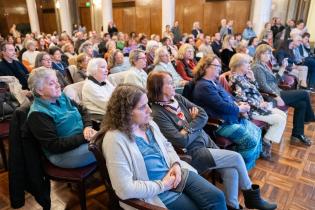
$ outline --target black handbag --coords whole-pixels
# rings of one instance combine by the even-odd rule
[[[7,84],[3,82],[0,82],[0,121],[2,121],[11,118],[12,115],[16,108],[19,107],[19,103],[13,94],[11,93]]]

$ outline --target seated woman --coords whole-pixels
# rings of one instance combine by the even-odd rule
[[[39,52],[37,56],[36,55],[35,64],[34,68],[38,68],[42,66],[47,68],[52,69],[52,60],[50,55],[46,52]],[[60,71],[54,70],[56,71],[56,75],[60,86],[62,91],[69,83],[65,78]]]
[[[267,93],[271,93],[277,95],[276,101],[278,106],[288,105],[294,108],[293,122],[293,126],[291,138],[291,143],[296,143],[301,142],[307,146],[311,146],[312,141],[304,135],[304,123],[309,122],[313,122],[315,118],[310,101],[310,98],[308,92],[304,90],[281,90],[278,86],[278,80],[280,80],[287,63],[282,63],[284,64],[277,74],[275,76],[268,65],[270,60],[272,49],[269,45],[263,44],[257,47],[253,65],[252,66],[252,70],[254,73],[257,82],[261,90]]]
[[[270,159],[271,157],[271,142],[280,143],[286,125],[286,121],[287,117],[285,112],[273,107],[272,103],[265,102],[262,96],[258,90],[256,81],[252,71],[251,71],[249,62],[251,59],[251,57],[247,55],[237,53],[231,58],[229,66],[231,70],[230,78],[229,81],[232,93],[238,102],[245,102],[249,104],[251,108],[249,114],[251,118],[257,120],[265,122],[270,125],[263,139],[263,153],[265,153],[266,157]]]
[[[207,209],[226,210],[226,205],[223,193],[209,182],[191,170],[194,170],[186,163],[181,161],[174,150],[172,146],[162,134],[157,126],[151,119],[151,110],[149,107],[146,92],[143,88],[130,84],[125,84],[117,87],[113,93],[111,98],[108,104],[107,111],[102,123],[101,128],[106,133],[104,138],[102,147],[112,185],[118,197],[122,199],[138,198],[150,203],[170,209],[192,210],[203,209]]]
[[[87,67],[88,63],[91,58],[86,54],[84,53],[80,53],[76,58],[76,67],[77,67],[73,74],[73,82],[75,83],[86,80],[87,75]]]
[[[193,69],[194,69],[196,65],[196,61],[194,59],[194,49],[192,45],[186,43],[180,46],[178,53],[178,58],[176,61],[176,70],[181,77],[185,80],[189,81],[192,80],[193,76]]]
[[[62,60],[62,52],[60,48],[55,46],[49,48],[49,54],[51,55],[52,61],[52,68],[60,72],[64,77],[66,76],[66,72],[67,64],[63,61]]]
[[[187,154],[191,155],[192,159],[192,166],[196,168],[200,174],[210,168],[215,169],[221,174],[225,191],[226,201],[229,209],[240,209],[238,198],[238,192],[239,186],[243,191],[245,202],[247,208],[264,209],[275,209],[276,205],[268,203],[259,197],[259,185],[252,185],[246,169],[245,163],[240,154],[233,151],[219,149],[206,133],[202,129],[206,124],[208,118],[206,112],[201,108],[192,103],[180,95],[175,94],[174,84],[171,75],[167,72],[153,72],[149,74],[147,84],[149,101],[150,101],[154,120],[158,125],[164,136],[175,146],[187,149]],[[259,198],[254,201],[252,196]]]
[[[113,51],[112,51],[110,55],[109,54],[108,63],[108,67],[110,71],[110,74],[112,74],[120,72],[126,71],[130,68],[130,64],[128,58],[129,57],[124,57],[123,53],[119,50],[117,49]]]
[[[220,135],[229,139],[236,144],[236,151],[240,153],[244,159],[246,166],[248,170],[252,169],[255,165],[255,161],[259,158],[261,151],[261,130],[241,115],[246,115],[250,110],[250,106],[246,103],[242,103],[236,104],[234,100],[230,94],[226,92],[224,88],[216,81],[221,70],[221,63],[219,58],[215,55],[209,54],[200,60],[196,68],[194,81],[195,83],[192,95],[193,102],[204,109],[210,118],[220,119],[224,121],[223,123],[216,132]]]
[[[28,79],[28,84],[35,97],[28,114],[27,123],[30,130],[35,139],[39,142],[43,150],[44,154],[51,163],[62,168],[75,168],[85,166],[95,161],[94,155],[88,149],[88,142],[96,132],[96,131],[91,128],[91,122],[86,110],[78,106],[65,95],[61,93],[61,89],[56,76],[56,71],[44,67],[40,67],[32,71]]]
[[[93,120],[101,121],[105,113],[108,101],[114,89],[114,87],[107,79],[108,72],[106,60],[102,58],[92,58],[89,62],[87,68],[88,79],[84,83],[82,89],[82,99],[83,105],[87,108],[90,113]]]
[[[159,48],[155,51],[155,57],[154,61],[155,69],[154,67],[153,71],[165,71],[170,73],[171,74],[175,84],[176,88],[177,89],[182,90],[187,81],[182,79],[180,75],[177,73],[172,64],[170,60],[170,56],[168,51],[166,47],[164,46]]]
[[[129,55],[129,59],[131,66],[131,67],[126,73],[123,84],[124,83],[129,83],[137,85],[144,88],[146,87],[147,75],[147,74],[144,70],[144,69],[146,66],[146,56],[144,51],[139,49],[134,49],[136,50],[132,50]]]

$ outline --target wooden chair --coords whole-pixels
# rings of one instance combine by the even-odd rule
[[[97,161],[98,169],[100,172],[103,181],[107,191],[109,195],[109,208],[115,210],[122,209],[119,204],[119,202],[121,202],[140,210],[165,210],[167,209],[154,205],[150,204],[139,199],[131,199],[123,200],[118,197],[112,187],[107,168],[105,159],[102,152],[102,143],[104,135],[103,135],[99,133],[90,141],[89,146],[89,150],[94,154]]]
[[[96,162],[84,167],[71,169],[65,168],[61,168],[52,164],[45,158],[43,158],[43,166],[45,174],[47,175],[49,179],[62,182],[70,183],[74,183],[78,185],[79,195],[81,210],[85,210],[87,209],[86,204],[86,197],[85,182],[88,177],[90,177],[96,170],[97,166]]]
[[[9,134],[9,132],[10,122],[7,120],[3,120],[5,121],[0,122],[0,151],[4,168],[6,172],[8,169],[8,165],[6,153],[4,143],[3,141],[8,138]]]

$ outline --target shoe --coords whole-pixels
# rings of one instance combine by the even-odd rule
[[[277,208],[277,204],[271,203],[268,202],[261,198],[260,194],[260,190],[259,185],[252,185],[251,189],[247,190],[243,190],[244,200],[244,201],[246,208],[250,209],[269,210],[273,210]]]
[[[268,142],[263,141],[262,144],[262,150],[260,154],[260,157],[263,159],[267,160],[271,160],[271,144],[272,143]]]
[[[299,142],[307,146],[311,146],[312,145],[312,141],[309,139],[304,135],[292,135],[290,141],[291,144],[299,143]]]

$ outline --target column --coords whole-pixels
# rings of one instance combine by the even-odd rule
[[[112,0],[102,0],[102,18],[103,32],[108,32],[108,23],[109,21],[113,21],[112,8]]]
[[[308,31],[311,35],[310,40],[311,42],[315,42],[315,1],[313,1],[315,0],[311,1],[309,10],[308,15],[307,23],[306,26],[308,30]]]
[[[92,0],[93,4],[91,13],[92,19],[92,30],[94,30],[99,33],[100,32],[103,25],[102,14],[102,4],[101,0]]]
[[[28,12],[30,22],[31,30],[32,32],[36,32],[40,33],[40,30],[38,16],[36,4],[36,1],[34,0],[26,0]]]
[[[272,0],[263,0],[265,1],[259,0],[253,0],[252,2],[251,15],[251,19],[254,25],[254,30],[258,36],[264,27],[264,24],[269,21],[270,21],[271,17],[272,4]]]
[[[68,35],[71,35],[72,33],[72,25],[71,21],[69,5],[69,1],[67,0],[57,0],[56,2],[56,6],[59,11],[60,20],[61,30],[62,31],[66,31]]]
[[[165,26],[168,25],[173,26],[175,19],[175,0],[162,0],[162,32],[160,33],[163,33],[165,29]]]

